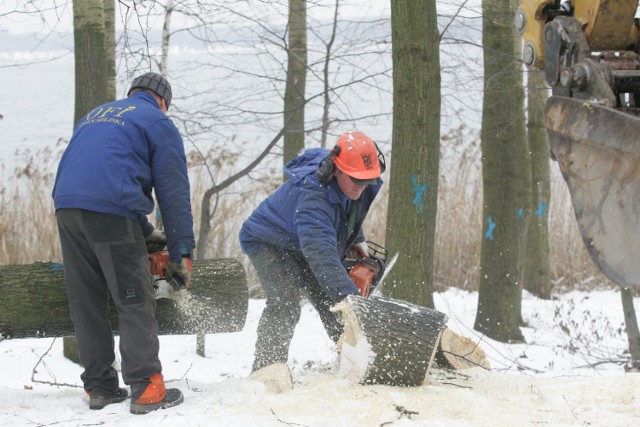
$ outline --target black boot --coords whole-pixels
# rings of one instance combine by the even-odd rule
[[[123,388],[119,388],[117,392],[107,392],[103,390],[97,390],[89,393],[89,408],[92,410],[99,410],[110,404],[119,403],[125,400],[128,396],[128,391]]]
[[[133,414],[146,414],[158,409],[164,409],[179,405],[185,400],[182,393],[179,389],[171,388],[166,390],[165,397],[161,401],[154,403],[138,403],[133,399],[130,406],[130,412]]]

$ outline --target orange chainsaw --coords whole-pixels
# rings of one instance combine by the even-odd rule
[[[190,287],[190,282],[180,283],[174,279],[169,282],[166,279],[166,271],[169,260],[169,253],[166,249],[149,253],[150,270],[153,280],[153,287],[156,295],[156,299],[163,298],[167,298],[175,300],[183,300],[187,295],[187,291]],[[192,263],[190,258],[182,258],[185,265],[190,273],[192,270]]]
[[[387,259],[388,253],[387,249],[373,242],[367,241],[368,251],[368,257],[346,258],[343,262],[348,271],[349,276],[358,289],[361,296],[368,297],[380,281],[385,271],[385,263]]]

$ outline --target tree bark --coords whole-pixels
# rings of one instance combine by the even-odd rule
[[[338,25],[339,0],[335,0],[335,4],[333,17],[331,37],[330,38],[325,45],[325,52],[322,83],[323,83],[323,112],[321,126],[320,146],[323,148],[327,148],[328,133],[331,122],[329,117],[331,102],[331,96],[330,67],[332,61],[333,47],[336,37]]]
[[[160,334],[188,334],[230,332],[240,331],[244,325],[248,308],[248,294],[245,271],[241,264],[234,259],[215,259],[194,262],[189,296],[186,300],[178,302],[167,299],[157,299],[156,315]],[[21,265],[0,265],[0,337],[7,338],[74,336],[74,329],[70,316],[67,302],[62,265],[49,262]],[[110,302],[109,317],[114,333],[118,333],[118,319],[115,307]]]
[[[344,332],[341,338],[340,367],[340,375],[360,384],[383,384],[397,386],[417,386],[423,384],[433,361],[441,334],[446,322],[446,315],[433,309],[390,298],[373,296],[369,298],[350,295],[332,310],[341,311],[345,325]]]
[[[104,19],[105,41],[105,65],[107,68],[107,86],[106,90],[109,100],[114,100],[116,97],[116,47],[115,22],[115,0],[104,0]]]
[[[288,60],[284,104],[284,123],[287,123],[291,114],[296,115],[284,135],[283,165],[287,164],[291,159],[295,158],[304,147],[305,116],[304,112],[307,63],[307,0],[289,0],[288,43],[287,55]]]
[[[531,167],[532,195],[531,204],[533,212],[529,219],[530,223],[527,231],[526,246],[526,256],[524,262],[523,287],[533,294],[544,299],[550,299],[552,287],[550,278],[549,237],[548,225],[549,217],[550,185],[550,161],[549,157],[550,149],[545,124],[545,107],[548,96],[548,90],[543,71],[531,69],[528,74],[527,89],[528,115],[527,126],[527,134],[529,150],[531,154]]]
[[[110,33],[114,30],[114,0],[73,0],[74,32],[75,78],[75,102],[74,123],[93,108],[104,103],[115,99],[115,35]]]
[[[621,291],[621,296],[625,322],[625,329],[628,336],[630,355],[630,360],[625,366],[625,371],[640,372],[640,330],[639,330],[633,302],[633,296],[629,287],[620,287]]]
[[[482,0],[483,14],[484,86],[481,139],[484,208],[483,213],[483,237],[481,245],[481,268],[478,307],[474,328],[492,338],[502,342],[521,342],[523,338],[520,328],[521,322],[521,285],[531,193],[531,168],[525,136],[524,108],[524,93],[522,85],[522,67],[516,47],[513,21],[515,2],[506,3],[501,0]]]
[[[170,28],[171,24],[171,20],[173,9],[173,0],[167,0],[165,6],[165,12],[163,28],[162,35],[162,40],[161,57],[159,70],[161,75],[166,77],[168,73],[168,60],[169,48],[171,33]]]
[[[435,0],[398,0],[391,2],[393,71],[393,116],[391,172],[388,206],[393,215],[387,215],[386,246],[391,254],[399,254],[396,265],[385,281],[385,292],[394,297],[427,307],[433,307],[433,266],[439,172],[440,145],[440,85],[439,36]]]

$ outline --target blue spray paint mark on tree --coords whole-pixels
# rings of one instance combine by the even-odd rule
[[[543,202],[538,202],[538,208],[536,212],[535,213],[537,216],[542,217],[547,209],[547,205]]]
[[[427,188],[427,184],[425,183],[420,186],[418,183],[418,176],[412,176],[412,185],[415,196],[412,202],[412,204],[417,206],[420,213],[424,212],[424,205],[422,199],[425,192]]]
[[[491,216],[487,216],[487,230],[485,236],[488,240],[493,240],[493,233],[496,226]]]
[[[521,208],[519,208],[517,212],[517,216],[518,218],[522,218],[524,215],[524,210]]]

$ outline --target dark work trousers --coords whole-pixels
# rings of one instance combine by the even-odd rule
[[[158,357],[159,347],[157,323],[155,317],[155,297],[152,287],[147,250],[140,225],[129,218],[77,209],[61,209],[56,212],[64,265],[64,276],[70,311],[75,330],[80,360],[84,368],[81,378],[87,391],[99,390],[116,391],[118,387],[118,375],[112,365],[115,359],[113,334],[107,317],[109,295],[114,302],[119,318],[120,348],[123,381],[127,384],[148,383],[150,377],[161,370],[161,363]]]
[[[342,332],[342,327],[338,320],[337,315],[328,309],[334,304],[318,283],[307,262],[300,251],[286,251],[269,245],[268,250],[249,257],[256,270],[266,297],[266,304],[257,328],[257,337],[253,367],[253,371],[274,363],[287,363],[289,348],[297,324],[301,317],[300,296],[300,291],[303,290],[311,303],[318,312],[323,325],[329,336],[336,343]]]

